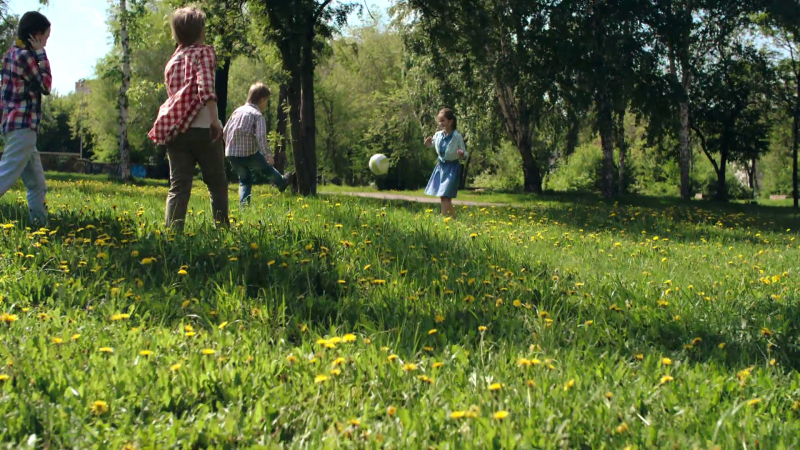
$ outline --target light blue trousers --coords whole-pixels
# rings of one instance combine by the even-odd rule
[[[44,226],[48,223],[45,199],[47,190],[43,168],[39,153],[36,147],[37,133],[31,129],[13,130],[5,135],[5,146],[0,164],[0,198],[16,183],[20,176],[27,189],[27,198],[31,219],[37,225]]]

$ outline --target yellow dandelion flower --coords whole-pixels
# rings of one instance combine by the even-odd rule
[[[5,314],[0,314],[0,322],[5,323],[12,323],[18,320],[20,318],[16,315],[10,314],[3,313]]]
[[[398,359],[398,356],[393,354],[391,355],[389,355],[387,359],[388,359],[389,362],[392,362]]]
[[[204,349],[200,352],[204,355],[213,355],[217,352],[213,349]]]
[[[488,329],[487,328],[486,326],[479,326],[478,328],[479,332],[483,333],[484,332]]]
[[[444,363],[442,362],[437,362],[432,365],[432,366],[434,369],[438,369],[444,366]]]
[[[63,339],[58,337],[56,337],[52,339],[52,343],[58,345],[63,343]]]
[[[573,388],[575,384],[575,380],[573,378],[566,383],[564,387],[564,391],[567,391]]]
[[[81,335],[79,334],[73,334],[70,339],[74,341],[79,339]]]
[[[493,414],[493,418],[497,420],[502,420],[508,417],[510,413],[509,412],[504,410],[499,410],[501,411],[498,411]]]
[[[340,357],[338,358],[336,358],[332,363],[332,367],[336,367],[345,363],[346,361],[344,358]]]
[[[493,383],[489,385],[488,390],[491,391],[498,391],[502,389],[502,385],[499,383]]]
[[[440,323],[444,321],[444,317],[441,315],[436,315],[435,320],[436,323]]]
[[[130,314],[126,314],[118,313],[119,314],[114,314],[111,318],[112,321],[118,321],[125,320],[129,318],[130,318]]]
[[[674,380],[674,378],[673,377],[669,375],[664,375],[666,376],[661,377],[660,381],[660,385],[664,385]]]
[[[325,375],[317,375],[314,380],[315,384],[320,384],[325,382],[329,380],[329,377]]]
[[[94,401],[90,407],[90,410],[93,414],[98,415],[102,415],[108,412],[108,405],[106,402],[102,401]]]
[[[170,367],[170,371],[174,372],[179,370],[182,366],[180,363],[176,363]]]
[[[152,355],[152,351],[148,350],[143,350],[139,352],[139,355],[147,357]]]
[[[114,349],[110,347],[102,347],[98,349],[99,352],[104,353],[114,353]]]
[[[762,401],[758,398],[754,398],[748,401],[747,400],[747,405],[752,407],[760,403]]]
[[[5,374],[0,374],[0,382],[4,382],[10,379],[9,375]]]
[[[455,411],[451,412],[449,417],[452,419],[460,419],[465,417],[467,413],[466,411]]]
[[[259,247],[257,243],[251,243],[250,246],[251,249],[254,250],[258,250]]]
[[[437,333],[437,329],[432,329],[428,331],[428,335],[433,335]]]
[[[331,375],[337,376],[341,374],[341,370],[339,369],[331,369],[330,372]]]
[[[342,341],[347,343],[351,343],[356,341],[357,339],[356,335],[352,334],[347,334],[342,337]]]
[[[180,269],[177,273],[178,275],[182,275],[183,276],[188,275],[188,272],[184,269]]]
[[[415,364],[411,363],[407,363],[402,366],[403,371],[409,372],[416,371],[418,368],[419,367]]]
[[[389,416],[393,416],[395,415],[397,411],[396,407],[392,406],[389,406],[386,411],[387,415]]]
[[[661,361],[662,365],[667,366],[671,365],[672,364],[672,360],[670,358],[664,357]]]

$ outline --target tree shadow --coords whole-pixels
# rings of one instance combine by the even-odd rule
[[[608,352],[680,352],[697,338],[689,355],[694,362],[713,362],[733,368],[757,364],[765,355],[779,359],[783,367],[800,371],[800,348],[789,336],[797,336],[797,325],[763,334],[760,323],[742,327],[742,318],[782,317],[782,323],[800,324],[800,314],[791,298],[780,304],[763,299],[739,299],[727,309],[702,306],[682,312],[683,318],[676,321],[672,312],[611,308],[612,290],[626,287],[611,285],[588,298],[563,287],[554,287],[546,264],[532,264],[524,254],[511,252],[507,246],[451,238],[453,231],[442,226],[420,223],[412,229],[375,209],[331,208],[323,219],[328,225],[316,228],[288,218],[270,228],[249,222],[228,231],[214,229],[209,222],[192,222],[188,234],[175,236],[171,241],[156,234],[157,227],[137,228],[135,221],[102,209],[91,216],[70,209],[53,215],[51,229],[59,229],[47,245],[68,246],[67,239],[86,238],[84,256],[106,252],[107,259],[88,259],[89,264],[81,268],[76,253],[52,256],[66,260],[70,273],[42,270],[38,285],[12,287],[12,298],[27,298],[34,304],[58,303],[61,307],[88,309],[108,302],[121,311],[134,305],[137,317],[169,327],[190,319],[209,329],[220,322],[247,319],[248,326],[264,326],[285,330],[288,342],[301,342],[304,324],[314,331],[332,329],[377,334],[390,333],[397,351],[409,356],[420,353],[426,346],[441,347],[451,342],[477,342],[481,338],[514,345],[530,342],[534,334],[549,336],[551,348],[566,351],[578,345],[587,319],[608,330],[581,345],[583,351],[599,355]],[[80,278],[84,286],[114,286],[120,289],[119,297],[62,294],[57,285]],[[23,206],[0,204],[0,218],[28,216]],[[404,204],[401,208],[415,214],[426,205]],[[103,247],[92,248],[103,234],[111,237]],[[739,305],[750,305],[748,311],[733,311]],[[135,294],[129,299],[120,296],[128,290]],[[426,331],[436,328],[439,332],[430,338]],[[143,258],[157,258],[153,263],[143,264]],[[186,264],[187,276],[177,273]],[[91,272],[96,262],[103,270]],[[767,355],[767,341],[774,345]],[[357,236],[339,230],[355,230]]]

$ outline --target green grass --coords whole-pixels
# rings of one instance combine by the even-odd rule
[[[28,230],[24,191],[12,191],[0,200],[0,380],[0,445],[17,449],[31,442],[40,448],[243,448],[257,447],[458,448],[690,448],[779,447],[800,445],[800,341],[798,216],[791,209],[636,198],[614,205],[589,196],[552,196],[526,202],[524,208],[459,208],[459,221],[443,221],[430,205],[385,202],[341,196],[300,199],[258,186],[252,207],[242,212],[235,208],[232,230],[216,230],[209,224],[208,197],[201,182],[196,185],[186,235],[171,236],[161,226],[166,191],[163,185],[125,186],[91,178],[74,181],[50,178],[48,198],[52,222],[49,230]]]

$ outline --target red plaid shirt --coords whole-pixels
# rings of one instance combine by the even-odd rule
[[[178,47],[165,68],[165,78],[167,91],[169,98],[161,107],[153,127],[148,135],[156,144],[163,145],[179,134],[184,132],[188,129],[195,117],[208,101],[216,100],[214,75],[216,66],[216,57],[213,47],[204,45],[193,45],[185,47]]]
[[[49,62],[44,49],[33,51],[16,44],[10,48],[3,59],[2,66],[2,87],[0,88],[2,101],[2,134],[21,129],[31,129],[38,131],[42,113],[42,95],[49,95],[52,87],[52,76]]]

